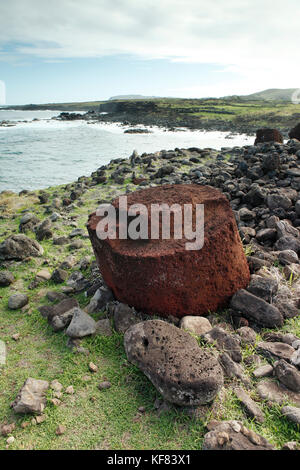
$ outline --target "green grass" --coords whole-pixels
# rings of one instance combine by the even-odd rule
[[[188,120],[192,119],[192,127],[208,124],[223,123],[230,124],[232,129],[241,127],[241,126],[253,128],[266,127],[275,127],[282,130],[286,130],[292,127],[299,121],[300,115],[300,104],[294,104],[288,99],[282,102],[281,100],[275,101],[267,99],[259,99],[250,96],[247,99],[240,97],[192,99],[174,98],[161,98],[142,100],[117,100],[113,103],[122,103],[123,107],[128,108],[128,112],[143,120],[148,118],[169,120],[172,126],[175,125],[181,126]],[[39,105],[34,105],[34,109],[47,109],[67,111],[84,111],[93,110],[98,111],[103,101],[92,101],[94,102],[54,103]],[[142,110],[134,111],[133,107],[141,105],[144,101],[148,102],[153,101],[157,107],[149,113],[149,109],[146,114]],[[25,106],[21,106],[14,109],[29,109]],[[110,115],[105,117],[110,120]]]
[[[299,428],[282,417],[278,405],[261,404],[266,419],[263,424],[258,424],[247,417],[240,403],[231,390],[227,380],[224,389],[212,405],[201,407],[200,416],[190,417],[186,411],[174,406],[160,415],[154,406],[154,401],[161,396],[146,377],[135,367],[127,362],[123,346],[123,336],[115,333],[110,338],[98,336],[85,338],[82,342],[82,347],[89,351],[88,355],[77,353],[67,347],[67,337],[63,332],[55,333],[36,309],[40,305],[46,303],[45,294],[48,290],[61,290],[50,280],[29,291],[28,287],[45,258],[49,261],[45,268],[51,271],[70,254],[66,247],[53,246],[51,239],[40,242],[45,251],[43,258],[16,263],[9,268],[17,278],[12,286],[0,289],[0,339],[7,344],[7,365],[1,369],[0,388],[0,422],[17,423],[13,434],[15,441],[9,448],[16,449],[201,449],[203,438],[206,431],[205,425],[212,419],[237,419],[269,440],[277,447],[290,440],[300,440]],[[50,381],[57,379],[65,388],[72,384],[75,390],[74,396],[63,393],[60,406],[54,406],[50,401],[54,396],[52,391],[48,392],[48,401],[45,411],[45,421],[40,424],[32,424],[32,416],[17,416],[10,407],[20,388],[29,376]],[[14,195],[0,195],[0,204],[4,218],[0,219],[0,242],[13,232],[17,233],[22,210],[30,208],[41,220],[48,216],[33,193],[21,198]],[[109,199],[123,193],[130,180],[126,179],[123,185],[110,184],[91,187],[82,197],[83,205],[73,209],[70,215],[75,216],[79,228],[84,228],[87,220],[87,214],[96,209],[99,200]],[[28,305],[21,311],[10,311],[7,306],[9,296],[15,291],[26,292],[30,300]],[[300,320],[296,318],[286,321],[283,330],[300,336]],[[55,224],[55,236],[68,234],[74,229],[59,219]],[[84,240],[84,247],[72,253],[78,261],[85,255],[93,255],[89,240]],[[65,194],[64,186],[46,189],[51,201],[55,194],[62,198]],[[101,391],[96,387],[100,382],[108,379],[112,385],[110,389]],[[243,360],[255,352],[254,346],[243,349]],[[82,293],[76,297],[83,308],[89,300]],[[56,436],[57,425],[64,425],[67,431],[61,436]],[[98,373],[90,373],[88,363],[93,361],[98,367]],[[0,449],[6,449],[6,438],[0,436]],[[253,366],[245,366],[247,375],[252,378]],[[17,342],[11,338],[16,332],[21,335]],[[107,177],[116,167],[110,164]],[[146,408],[144,413],[137,412],[140,406]],[[223,316],[220,311],[217,318],[222,322]],[[24,430],[21,425],[25,422],[30,423]],[[34,234],[29,232],[28,236],[34,238]],[[253,398],[258,399],[253,391]],[[103,313],[93,317],[99,318]],[[262,338],[258,334],[257,341]]]

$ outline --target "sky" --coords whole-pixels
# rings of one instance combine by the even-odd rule
[[[300,0],[166,0],[0,0],[0,104],[20,104],[101,100],[117,95],[136,94],[155,96],[192,97],[222,96],[236,94],[247,94],[270,88],[300,88],[300,67],[299,54],[300,32],[299,24]]]

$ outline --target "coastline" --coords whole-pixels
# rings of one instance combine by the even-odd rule
[[[130,133],[134,129],[128,123],[106,121],[103,116],[102,121],[81,119],[72,120],[48,119],[30,120],[25,116],[20,122],[11,127],[0,127],[0,132],[2,152],[1,158],[2,170],[0,186],[1,190],[12,190],[18,193],[22,190],[40,189],[62,184],[68,184],[82,176],[90,174],[100,166],[116,158],[128,158],[135,148],[139,154],[158,152],[162,149],[170,149],[195,147],[200,148],[210,148],[215,153],[220,152],[222,148],[252,144],[254,139],[245,135],[231,134],[225,132],[196,130],[198,129],[179,128],[172,130],[157,126],[142,126],[145,132],[139,128],[137,133]],[[15,181],[14,168],[18,169],[19,178]],[[31,118],[36,115],[30,113]]]
[[[243,404],[233,398],[238,383],[256,392],[256,419],[251,419],[251,431],[270,439],[275,448],[281,449],[285,442],[299,440],[299,431],[295,430],[291,436],[281,424],[284,419],[276,402],[286,390],[276,381],[267,382],[253,375],[254,369],[265,362],[275,348],[288,348],[281,338],[290,337],[299,339],[299,260],[295,251],[296,264],[280,265],[284,252],[294,248],[300,253],[299,238],[282,234],[299,232],[300,222],[299,194],[300,190],[300,141],[292,140],[285,144],[272,143],[229,148],[223,151],[195,148],[146,153],[133,160],[120,158],[100,167],[89,176],[81,177],[72,183],[39,190],[0,194],[0,258],[2,279],[7,282],[1,292],[0,318],[2,337],[7,346],[7,373],[3,375],[3,388],[8,391],[1,403],[1,413],[15,422],[14,434],[16,448],[31,447],[34,439],[36,449],[45,448],[44,435],[54,435],[54,423],[64,423],[71,439],[64,443],[64,448],[74,448],[72,437],[79,421],[88,434],[92,419],[105,424],[105,438],[120,440],[119,427],[120,408],[124,421],[121,436],[136,417],[150,420],[145,431],[132,427],[136,440],[151,448],[151,439],[165,422],[169,430],[175,416],[186,424],[177,439],[184,438],[187,448],[194,447],[195,433],[203,440],[208,434],[204,423],[199,430],[199,423],[216,419],[241,421],[245,430],[250,424],[242,409]],[[104,283],[94,257],[86,226],[89,214],[93,213],[100,203],[108,203],[119,196],[149,187],[183,184],[213,186],[225,195],[234,213],[250,271],[253,275],[252,292],[238,291],[246,296],[246,301],[206,316],[212,331],[221,333],[221,343],[200,345],[222,358],[233,351],[244,359],[233,370],[227,369],[233,360],[224,363],[225,386],[213,405],[187,410],[163,401],[149,380],[126,361],[120,319],[115,312],[119,309],[124,320],[138,322],[150,319],[142,312],[137,312],[117,300]],[[27,431],[21,426],[28,418],[16,420],[9,407],[27,376],[49,381],[59,381],[65,389],[72,386],[73,394],[63,393],[58,398],[51,389],[41,424],[29,422]],[[97,323],[95,334],[72,341],[66,333],[67,323],[57,324],[49,314],[66,305],[78,308],[87,321]],[[266,285],[273,295],[271,304],[258,296],[259,287],[265,294]],[[99,438],[92,429],[88,446],[97,446]],[[178,320],[168,316],[164,321],[180,328]],[[104,391],[99,390],[99,381],[110,388]],[[162,435],[161,444],[167,446],[170,440]],[[39,248],[38,253],[26,250],[32,245]],[[230,342],[224,353],[223,337]],[[289,394],[292,405],[299,395]],[[103,416],[103,410],[118,412]],[[273,394],[266,400],[266,395],[270,390]],[[268,366],[274,372],[273,362]]]
[[[150,126],[154,125],[170,129],[182,127],[190,129],[242,133],[253,135],[258,128],[269,127],[275,127],[281,131],[286,138],[288,131],[299,117],[299,106],[287,101],[245,100],[235,97],[227,98],[188,99],[174,98],[164,98],[136,100],[128,100],[124,99],[81,103],[69,103],[37,105],[7,106],[6,110],[45,110],[60,111],[66,114],[71,114],[70,119],[76,119],[76,114],[83,113],[82,118],[88,121],[96,120],[106,122],[122,122],[128,125],[138,126],[143,125]],[[106,112],[105,116],[100,114]]]

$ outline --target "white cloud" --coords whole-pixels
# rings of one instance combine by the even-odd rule
[[[235,93],[253,91],[267,87],[300,87],[299,41],[300,37],[299,19],[300,9],[299,0],[288,0],[284,2],[276,0],[149,0],[50,0],[9,0],[0,4],[0,49],[9,44],[14,45],[15,54],[23,56],[35,56],[48,60],[61,60],[65,58],[106,56],[114,54],[128,54],[147,59],[162,58],[174,61],[206,63],[217,64],[234,73],[237,78],[236,87],[240,90]],[[221,74],[220,80],[213,90],[232,88],[232,84],[222,84]]]

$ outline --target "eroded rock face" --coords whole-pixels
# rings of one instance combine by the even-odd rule
[[[259,144],[257,143],[274,142],[283,143],[283,137],[281,133],[276,129],[265,128],[263,129],[258,129],[256,133],[256,138],[254,146],[255,145]]]
[[[136,324],[127,330],[124,337],[124,345],[128,360],[140,368],[167,401],[184,406],[194,406],[201,405],[211,402],[215,397],[223,384],[223,374],[222,369],[212,352],[200,348],[196,340],[188,333],[166,322],[159,320],[151,320]]]
[[[100,270],[106,283],[112,290],[117,300],[146,313],[164,316],[172,315],[180,318],[187,315],[202,315],[226,305],[233,294],[239,289],[247,286],[250,276],[246,258],[243,251],[234,216],[226,197],[212,187],[195,185],[165,185],[160,187],[150,188],[129,194],[127,200],[128,206],[137,203],[144,204],[148,210],[148,226],[151,227],[151,204],[179,204],[182,208],[184,204],[192,204],[194,215],[196,210],[196,204],[204,204],[205,225],[204,230],[204,247],[199,250],[186,250],[186,243],[191,241],[185,238],[179,239],[172,237],[174,225],[171,216],[171,239],[132,240],[108,239],[101,241],[96,234],[97,223],[102,219],[94,213],[90,216],[88,226],[89,234]],[[117,198],[112,204],[119,210],[119,202]]]
[[[42,255],[44,251],[41,245],[37,241],[33,240],[22,234],[17,234],[9,237],[0,244],[0,260],[22,260],[30,256],[38,257]]]

